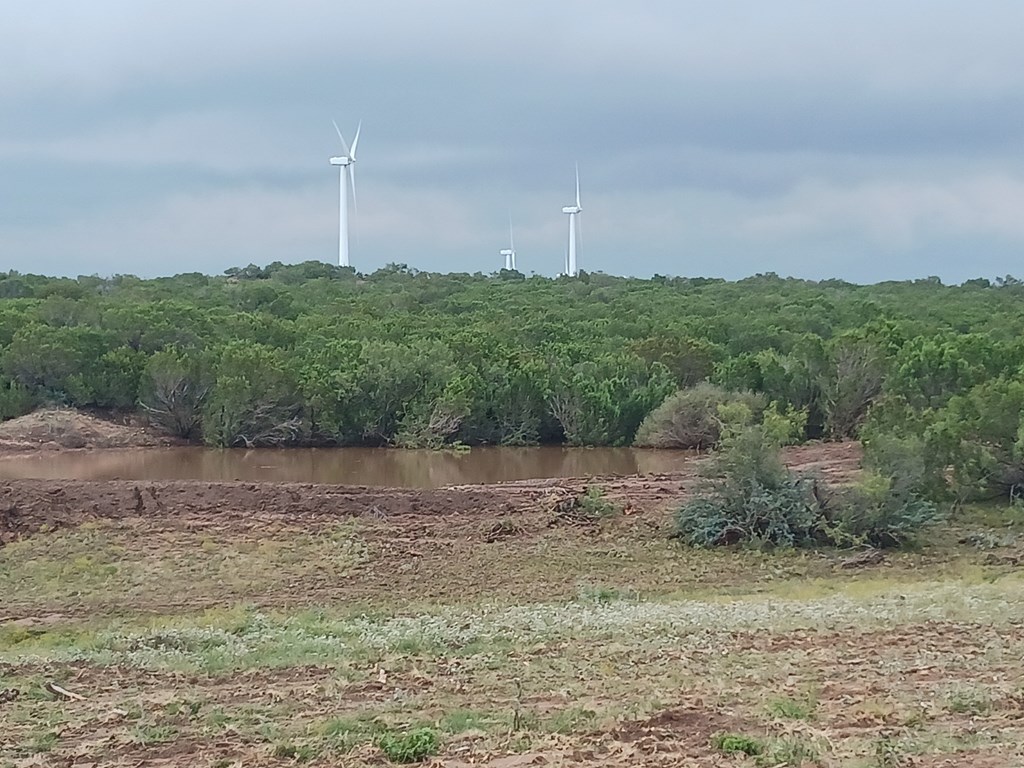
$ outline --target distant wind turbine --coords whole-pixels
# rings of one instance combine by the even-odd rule
[[[504,270],[516,271],[516,252],[514,248],[514,241],[513,236],[511,215],[510,213],[509,219],[510,241],[510,248],[501,250],[500,253],[504,258]]]
[[[330,165],[339,166],[340,172],[339,231],[339,266],[346,267],[350,266],[349,249],[349,227],[348,190],[351,185],[352,192],[353,208],[356,208],[356,196],[354,166],[361,127],[361,120],[357,128],[351,150],[336,122],[332,121],[339,138],[345,151],[345,155],[330,157]]]
[[[568,246],[565,265],[565,274],[574,277],[578,275],[577,261],[579,240],[579,229],[577,219],[582,210],[580,198],[578,163],[576,169],[576,200],[575,205],[563,207],[562,212],[569,215],[569,233]]]

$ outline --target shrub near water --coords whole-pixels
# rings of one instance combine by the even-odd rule
[[[759,417],[766,407],[763,396],[748,392],[732,392],[710,383],[705,382],[677,392],[670,396],[643,421],[637,433],[634,444],[640,447],[663,448],[697,448],[712,447],[719,442],[722,432],[721,407],[742,404],[753,417]]]
[[[914,484],[894,474],[886,474],[883,468],[868,474],[863,485],[832,492],[818,480],[789,472],[782,464],[777,440],[764,425],[734,429],[723,441],[722,449],[711,465],[707,491],[677,510],[675,536],[688,545],[704,547],[745,543],[760,547],[856,546],[897,547],[908,543],[924,528],[942,519],[934,505],[917,495]]]

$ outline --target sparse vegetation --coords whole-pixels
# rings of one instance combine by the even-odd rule
[[[725,754],[733,754],[737,753],[749,756],[757,756],[764,753],[765,746],[762,740],[747,736],[729,733],[716,734],[712,739],[713,747]]]
[[[810,696],[802,698],[782,697],[771,700],[766,707],[768,713],[777,718],[791,720],[810,720],[813,716],[818,703]]]
[[[782,467],[778,444],[764,426],[738,427],[724,438],[722,449],[710,466],[708,488],[703,494],[681,506],[675,517],[676,536],[688,545],[702,547],[743,544],[759,547],[864,546],[887,548],[902,546],[943,518],[934,504],[917,495],[914,483],[896,475],[870,474],[860,485],[836,490],[811,477],[801,476]]]

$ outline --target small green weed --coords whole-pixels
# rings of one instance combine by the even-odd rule
[[[760,768],[778,768],[778,766],[795,766],[816,765],[820,759],[820,752],[814,744],[806,740],[798,738],[788,738],[774,739],[762,753],[757,756],[755,763]]]
[[[371,719],[338,717],[327,721],[320,727],[320,732],[330,746],[332,751],[346,753],[350,751],[356,746],[368,740],[374,734],[380,732],[381,726]]]
[[[950,713],[975,715],[976,716],[984,715],[990,712],[993,706],[989,693],[983,689],[973,688],[963,688],[954,690],[947,694],[946,708]]]
[[[591,519],[604,519],[615,515],[620,511],[618,506],[607,500],[603,490],[596,486],[589,486],[585,494],[580,498],[579,502],[580,508],[584,516]]]
[[[198,715],[202,708],[203,703],[195,700],[184,700],[169,703],[165,707],[165,713],[172,717],[181,717],[187,720]]]
[[[874,757],[872,768],[903,768],[907,763],[907,759],[904,751],[898,743],[894,742],[890,736],[886,735],[881,737],[875,742]]]
[[[32,740],[29,749],[32,754],[47,753],[53,750],[59,740],[59,735],[54,731],[46,731],[35,736]]]
[[[501,718],[489,713],[463,709],[451,712],[441,721],[441,728],[448,733],[457,734],[469,731],[487,731],[500,724],[504,726],[505,722]]]
[[[289,742],[276,744],[273,750],[273,756],[278,759],[283,759],[292,760],[298,763],[303,763],[311,761],[317,756],[317,752],[312,746],[306,745],[297,745]]]
[[[552,733],[565,734],[570,734],[592,723],[597,718],[597,712],[581,708],[571,708],[560,712],[549,721],[547,729]]]
[[[769,714],[777,718],[791,720],[808,720],[812,718],[817,705],[816,701],[809,697],[803,700],[790,697],[783,697],[769,702],[766,708]]]
[[[627,600],[634,600],[638,599],[637,593],[623,590],[614,587],[598,585],[579,585],[577,588],[578,599],[583,602],[605,604]]]
[[[714,748],[725,754],[735,754],[739,753],[751,756],[758,756],[763,754],[765,750],[764,743],[757,739],[737,734],[721,733],[712,737],[711,743]]]
[[[391,762],[405,764],[421,762],[428,757],[437,753],[440,745],[438,734],[434,729],[425,727],[402,733],[388,732],[381,735],[378,739],[378,746]]]
[[[169,725],[143,724],[139,724],[133,729],[132,734],[133,741],[142,746],[147,746],[165,743],[172,741],[178,736],[178,729]]]

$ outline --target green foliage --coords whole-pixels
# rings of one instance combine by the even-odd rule
[[[197,438],[202,434],[202,410],[210,390],[210,384],[206,381],[198,356],[190,352],[171,348],[154,354],[149,359],[142,377],[140,405],[150,422],[172,435],[188,439]]]
[[[297,393],[297,386],[282,352],[262,345],[237,341],[228,343],[214,351],[214,374],[212,390],[204,405],[202,419],[204,440],[209,444],[224,447],[277,445],[294,440],[302,432],[301,403]]]
[[[880,395],[885,378],[885,362],[883,353],[874,342],[852,336],[839,337],[833,345],[827,371],[822,373],[821,384],[825,432],[833,439],[854,437],[876,398]]]
[[[812,697],[801,698],[783,697],[771,700],[767,706],[768,713],[774,717],[789,720],[810,720],[813,716],[818,702]]]
[[[1017,495],[1017,490],[1024,487],[1024,435],[1021,416],[1024,411],[1024,377],[1018,374],[1011,377],[1002,377],[977,385],[965,394],[952,396],[946,407],[939,411],[925,433],[926,443],[936,462],[949,468],[949,484],[958,502],[973,498],[997,495],[1010,499]]]
[[[274,758],[291,760],[297,763],[305,763],[313,760],[316,756],[316,750],[312,747],[308,745],[297,745],[290,742],[283,742],[275,745],[273,753]]]
[[[317,262],[274,264],[230,269],[223,277],[191,273],[145,281],[129,275],[68,279],[0,272],[0,391],[0,417],[13,415],[33,404],[52,402],[88,408],[140,408],[167,431],[220,445],[317,443],[422,446],[556,443],[627,446],[644,420],[673,393],[710,380],[728,392],[752,392],[771,406],[766,426],[784,442],[819,436],[859,436],[866,417],[874,430],[892,416],[890,403],[905,404],[907,430],[926,438],[927,459],[953,468],[955,497],[1011,490],[1013,453],[968,409],[1009,393],[983,389],[1018,380],[1024,359],[1020,282],[1010,279],[952,287],[930,280],[862,286],[836,281],[812,282],[760,275],[736,282],[698,278],[628,279],[588,272],[576,280],[506,275],[428,274],[397,263],[367,275]],[[705,446],[713,442],[713,427],[691,443]],[[717,407],[704,411],[712,423],[719,414]],[[968,415],[968,426],[955,424],[958,415]]]
[[[742,754],[750,756],[757,756],[763,754],[765,750],[765,745],[761,740],[742,735],[729,733],[722,733],[712,736],[711,743],[714,748],[725,754]]]
[[[571,445],[624,445],[630,443],[646,415],[672,391],[674,384],[668,370],[659,363],[648,366],[634,356],[627,354],[609,354],[596,359],[571,364],[563,358],[554,364],[548,398],[550,412],[561,427],[566,441]]]
[[[772,440],[782,445],[793,445],[803,441],[806,431],[808,419],[808,411],[804,409],[797,410],[792,406],[783,407],[777,402],[764,412],[762,422],[766,432]]]
[[[751,392],[730,392],[717,385],[704,382],[670,395],[646,417],[637,432],[634,444],[640,447],[667,448],[693,448],[712,447],[720,441],[724,423],[750,420],[764,412],[764,398]],[[736,410],[735,405],[745,408],[746,412]]]
[[[596,486],[588,486],[586,493],[579,500],[580,513],[584,516],[596,520],[613,516],[619,512],[620,508],[606,498],[603,490]]]
[[[0,385],[0,421],[18,417],[28,413],[36,406],[35,400],[30,389],[16,381],[8,381]]]
[[[857,546],[898,547],[910,543],[921,530],[943,519],[935,505],[919,496],[920,479],[899,474],[899,467],[887,467],[889,475],[876,470],[859,486],[830,492],[820,481],[790,473],[781,463],[778,443],[764,426],[745,427],[727,436],[710,469],[711,481],[705,493],[683,505],[675,515],[675,536],[690,546],[706,547],[744,543],[759,547]]]
[[[816,745],[810,741],[799,737],[773,739],[765,751],[756,758],[755,763],[759,768],[778,768],[782,766],[804,766],[817,764],[820,758],[820,751]]]
[[[421,762],[438,751],[440,744],[439,736],[434,729],[424,727],[402,733],[388,732],[381,735],[377,742],[379,747],[389,760],[394,763],[405,764]]]

